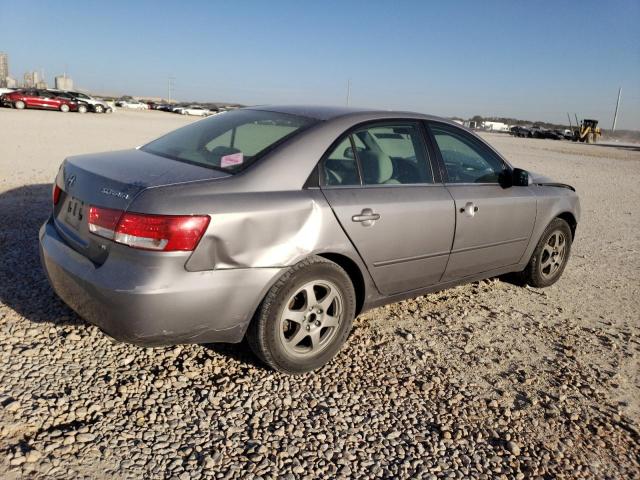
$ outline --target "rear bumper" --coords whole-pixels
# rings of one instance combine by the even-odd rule
[[[104,264],[97,265],[68,246],[58,233],[51,218],[40,228],[39,239],[41,260],[53,288],[59,297],[81,316],[117,340],[147,346],[185,343],[240,342],[259,303],[280,273],[281,268],[237,269],[189,272],[184,269],[185,256],[167,256],[154,252],[141,252],[121,246],[112,250]]]

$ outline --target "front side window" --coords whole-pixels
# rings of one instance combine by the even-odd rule
[[[360,163],[363,177],[363,183],[368,185],[433,183],[433,176],[422,138],[422,134],[417,124],[409,123],[408,124],[376,125],[356,131],[353,135],[357,157]]]
[[[253,163],[269,148],[316,122],[317,121],[309,118],[280,113],[247,109],[230,112],[214,116],[187,126],[170,133],[142,147],[141,150],[177,160],[234,173],[245,169]]]
[[[498,183],[501,174],[506,168],[501,159],[462,132],[458,132],[451,128],[431,124],[431,130],[441,154],[447,174],[449,183]]]

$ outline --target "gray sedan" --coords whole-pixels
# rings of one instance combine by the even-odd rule
[[[254,107],[221,114],[181,128],[137,149],[67,158],[62,164],[54,184],[52,215],[39,231],[42,262],[55,291],[75,311],[116,339],[143,345],[220,342],[240,342],[245,336],[254,352],[271,368],[295,374],[318,368],[333,358],[350,333],[353,318],[367,309],[460,284],[516,271],[524,283],[541,288],[556,283],[566,266],[580,213],[579,199],[572,187],[511,166],[499,153],[475,134],[445,119],[413,113],[321,107]]]

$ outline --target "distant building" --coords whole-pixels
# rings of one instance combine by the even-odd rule
[[[67,77],[65,73],[64,75],[58,76],[55,77],[55,88],[61,90],[73,90],[73,80],[69,77]]]
[[[48,89],[48,85],[46,81],[42,80],[40,81],[39,81],[35,84],[35,88],[40,89]]]
[[[38,72],[34,71],[30,72],[26,72],[24,75],[23,80],[23,87],[26,88],[35,88],[38,82],[40,82],[40,76]]]
[[[5,52],[0,52],[0,87],[7,87],[7,78],[9,77],[8,54],[4,53]]]
[[[16,88],[17,86],[17,81],[13,78],[9,76],[8,76],[6,77],[5,78],[5,87],[8,88]]]

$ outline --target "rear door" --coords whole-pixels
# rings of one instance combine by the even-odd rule
[[[418,122],[400,121],[370,124],[350,132],[337,142],[321,163],[321,183],[323,192],[343,228],[360,254],[379,290],[384,294],[399,293],[438,283],[446,267],[454,231],[455,214],[453,201],[447,189],[435,178],[424,140],[422,127]]]
[[[456,219],[455,236],[449,261],[443,281],[453,280],[518,263],[527,247],[536,218],[536,198],[530,187],[510,186],[504,180],[505,175],[509,175],[510,167],[493,151],[472,135],[460,128],[436,122],[430,122],[431,137],[437,151],[445,179],[445,183],[455,202]]]

